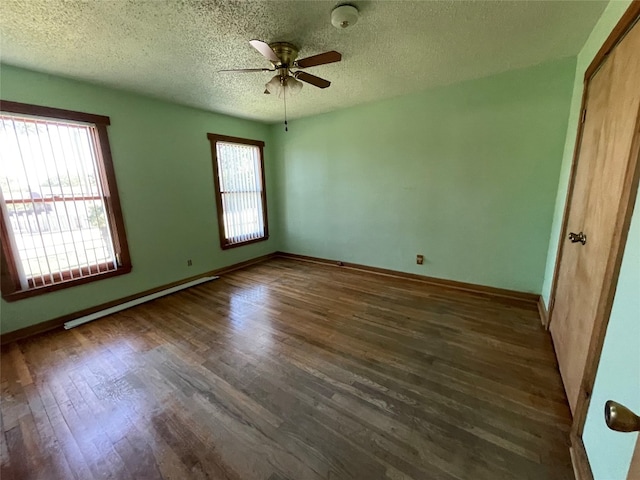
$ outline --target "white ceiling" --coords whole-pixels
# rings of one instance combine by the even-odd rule
[[[114,0],[0,0],[1,61],[5,63],[129,90],[200,108],[268,122],[282,120],[282,100],[262,94],[271,72],[236,74],[216,72],[221,69],[271,66],[247,43],[251,39],[292,42],[300,47],[300,58],[335,49],[343,54],[342,62],[306,70],[333,82],[330,88],[321,90],[309,85],[287,103],[290,118],[301,117],[523,67],[577,54],[606,5],[607,1],[354,1],[361,14],[357,25],[341,31],[330,25],[330,13],[337,1]]]

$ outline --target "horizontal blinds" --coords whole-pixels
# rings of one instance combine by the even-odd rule
[[[115,269],[116,263],[112,238],[109,228],[102,187],[97,164],[98,156],[95,129],[92,125],[18,116],[2,113],[0,117],[0,183],[5,221],[14,247],[15,259],[23,286],[37,286],[81,277]]]
[[[260,155],[260,149],[256,146],[224,142],[216,142],[219,184],[223,210],[223,221],[225,238],[228,244],[240,243],[265,237],[265,230],[262,199],[263,191]]]

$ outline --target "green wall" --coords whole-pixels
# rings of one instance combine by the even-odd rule
[[[272,233],[271,240],[222,252],[219,245],[213,184],[212,161],[206,132],[266,140],[265,165],[267,184],[268,212],[271,220],[277,217],[274,199],[274,165],[267,125],[184,107],[144,97],[3,65],[0,69],[0,98],[10,100],[111,116],[109,131],[111,147],[133,267],[130,274],[10,303],[3,300],[0,305],[0,329],[4,333],[215,269],[278,250],[277,231]],[[192,259],[193,267],[187,267],[187,259]]]
[[[280,125],[271,126],[276,152],[282,249],[289,252],[346,261],[447,279],[537,293],[541,291],[556,192],[568,118],[576,60],[571,58],[468,82],[291,122],[287,134]],[[425,254],[425,265],[415,265],[415,254]]]
[[[617,400],[640,414],[640,219],[640,196],[637,201],[626,246],[618,284],[584,430],[583,439],[595,480],[625,480],[637,435],[611,431],[606,426],[603,415],[603,406],[607,399]],[[548,304],[561,224],[577,130],[583,86],[584,72],[609,34],[631,2],[625,0],[610,2],[578,55],[568,131],[566,139],[545,276],[543,295]]]
[[[1,301],[1,332],[7,332],[280,249],[444,278],[539,293],[568,112],[574,59],[565,60],[292,122],[289,133],[283,133],[280,124],[271,126],[197,110],[124,92],[3,65],[0,71],[0,98],[111,116],[109,133],[134,269],[131,274],[11,303]],[[213,196],[212,169],[206,133],[211,132],[261,139],[268,143],[265,154],[271,236],[270,241],[223,252],[219,249]],[[418,267],[414,260],[417,253],[425,255],[425,266]],[[193,259],[194,267],[186,267],[186,259]]]

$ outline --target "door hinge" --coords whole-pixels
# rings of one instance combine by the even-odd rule
[[[587,108],[583,109],[582,114],[581,123],[584,123],[586,119],[586,115],[587,111],[586,109]]]

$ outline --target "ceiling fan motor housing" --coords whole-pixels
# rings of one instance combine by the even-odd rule
[[[278,57],[282,61],[278,64],[272,62],[275,68],[280,68],[285,67],[287,68],[292,67],[294,62],[298,55],[298,48],[292,44],[285,42],[276,42],[269,45]]]

